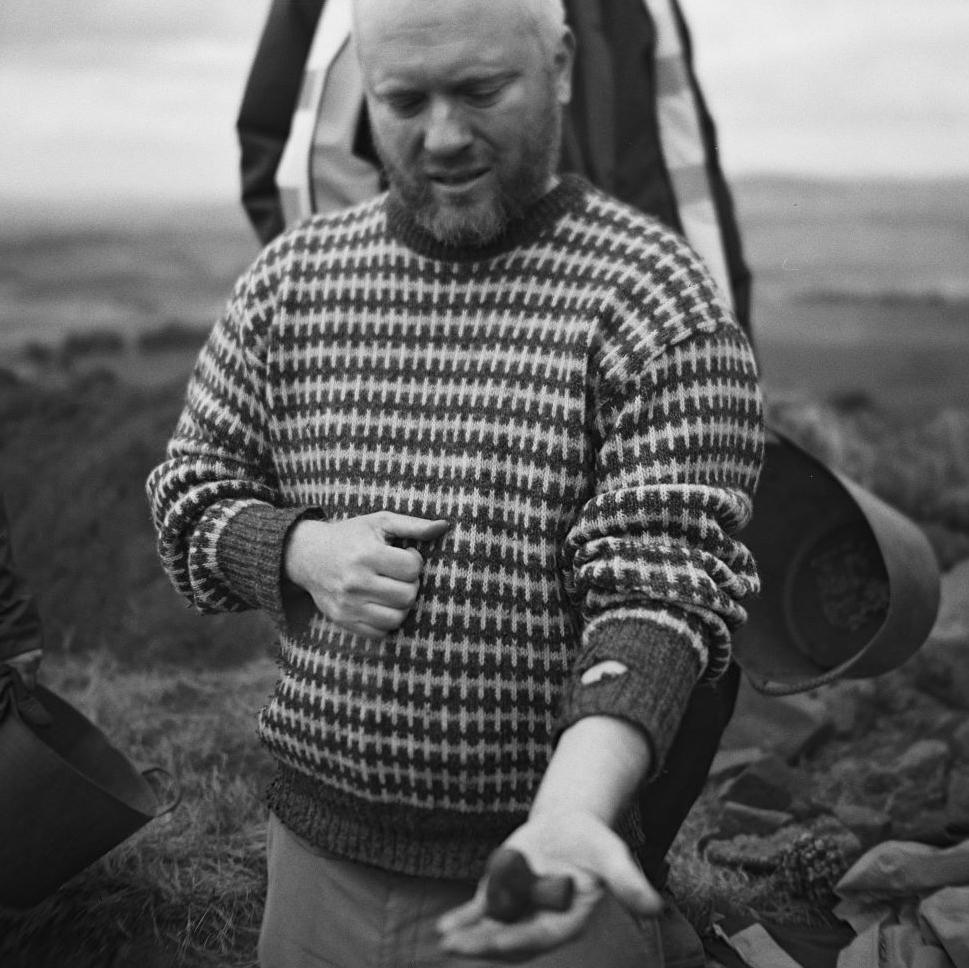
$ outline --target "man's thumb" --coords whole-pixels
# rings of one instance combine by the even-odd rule
[[[382,525],[385,536],[408,539],[418,541],[428,541],[436,539],[445,534],[450,529],[450,522],[442,519],[430,520],[412,516],[393,513],[388,513]]]

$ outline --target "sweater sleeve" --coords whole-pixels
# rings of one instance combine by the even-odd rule
[[[166,453],[166,459],[149,475],[147,490],[162,563],[177,590],[202,613],[262,608],[280,625],[284,620],[283,551],[288,530],[311,509],[285,506],[270,449],[270,425],[265,370],[266,333],[274,314],[273,295],[281,287],[271,259],[264,254],[249,274],[238,283],[226,309],[200,353],[190,380],[184,406]]]
[[[660,769],[693,687],[700,678],[717,678],[730,663],[731,633],[746,619],[742,599],[760,589],[751,553],[734,537],[748,521],[763,455],[762,404],[750,345],[689,252],[674,250],[669,269],[635,289],[623,288],[601,315],[602,325],[592,352],[592,388],[597,444],[595,493],[581,511],[567,537],[564,554],[566,584],[584,618],[582,647],[565,697],[559,731],[586,715],[605,714],[627,719],[642,727],[651,745],[653,772]],[[583,684],[582,675],[608,659],[627,671]]]

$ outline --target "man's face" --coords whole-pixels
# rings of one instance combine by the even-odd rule
[[[531,20],[517,0],[359,0],[356,33],[375,142],[392,188],[420,224],[440,241],[452,244],[481,244],[499,235],[509,220],[551,188],[558,157],[562,105],[569,100],[572,38],[567,34],[551,52],[543,45]]]

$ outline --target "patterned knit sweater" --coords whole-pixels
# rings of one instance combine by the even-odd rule
[[[758,587],[754,563],[734,535],[747,522],[763,450],[761,405],[750,348],[691,249],[661,225],[569,176],[489,246],[464,250],[438,244],[386,195],[334,216],[314,217],[272,243],[238,284],[197,363],[167,457],[147,482],[164,565],[179,590],[201,611],[266,609],[278,624],[281,676],[260,720],[260,736],[278,762],[268,804],[291,829],[321,849],[407,874],[476,877],[489,852],[524,819],[559,733],[582,716],[606,713],[642,727],[659,770],[693,685],[725,670],[732,632],[745,618],[741,600]],[[444,538],[419,546],[426,562],[418,600],[399,630],[380,641],[354,636],[316,611],[309,597],[281,577],[286,531],[305,514],[336,520],[383,509],[452,523]],[[609,658],[629,671],[583,685],[582,673]]]

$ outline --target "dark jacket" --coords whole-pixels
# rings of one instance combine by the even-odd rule
[[[585,175],[593,183],[681,232],[673,188],[661,154],[654,86],[654,27],[642,0],[564,0],[570,25],[578,40],[573,99],[564,124],[562,168]],[[242,200],[254,228],[265,244],[285,227],[274,175],[289,135],[291,118],[299,97],[303,71],[324,0],[273,0],[248,78],[236,124],[241,148]],[[708,170],[718,215],[737,316],[745,330],[750,331],[750,273],[745,263],[731,196],[718,163],[715,128],[694,75],[688,30],[678,8],[677,15],[707,150]],[[355,149],[359,155],[377,164],[368,132],[363,124]]]
[[[16,570],[13,562],[10,530],[2,497],[0,497],[0,661],[41,649],[43,644],[40,618],[32,596]]]

